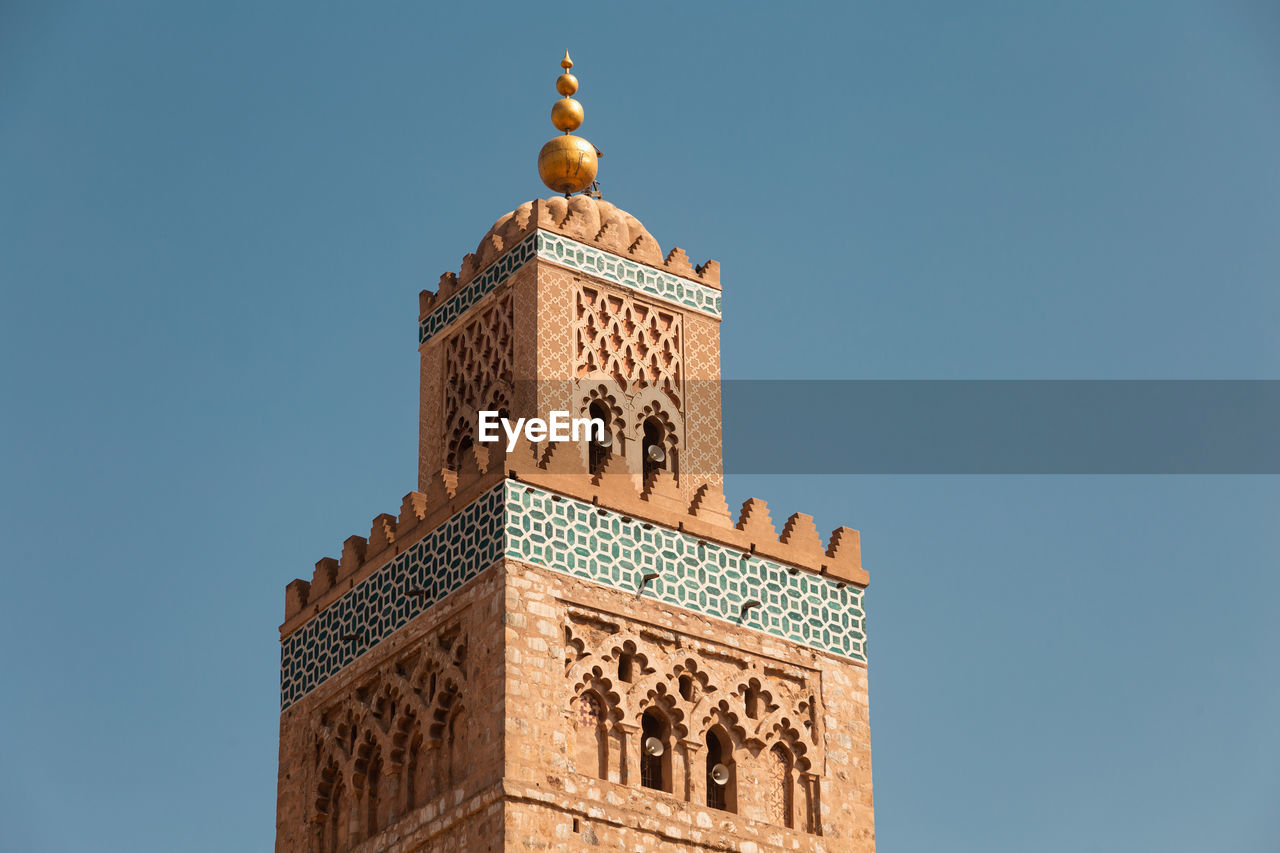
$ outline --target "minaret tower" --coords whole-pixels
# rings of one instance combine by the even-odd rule
[[[695,268],[680,248],[664,251],[636,218],[602,199],[595,181],[599,151],[577,135],[584,113],[567,51],[551,117],[559,134],[538,155],[539,174],[557,196],[526,203],[498,219],[460,267],[420,296],[421,417],[418,488],[404,497],[397,514],[377,515],[369,535],[346,538],[339,559],[320,559],[311,578],[288,584],[282,638],[281,726],[276,850],[303,853],[351,851],[874,851],[863,594],[869,578],[861,567],[858,532],[841,526],[823,542],[809,515],[792,514],[778,531],[763,500],[750,499],[731,517],[723,493],[719,377],[720,271],[714,260]],[[477,412],[489,410],[508,418],[595,417],[607,424],[604,440],[479,443]]]

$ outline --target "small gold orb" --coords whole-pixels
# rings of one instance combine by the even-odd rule
[[[570,73],[565,72],[557,78],[556,85],[557,92],[564,96],[569,96],[574,94],[578,88],[578,81],[576,77]]]
[[[580,127],[584,117],[584,111],[581,103],[572,98],[565,97],[555,102],[551,112],[551,119],[553,124],[558,130],[570,132]]]
[[[570,134],[553,138],[544,145],[538,156],[538,170],[543,183],[555,192],[568,194],[582,191],[591,185],[597,175],[598,163],[595,147],[585,139]]]

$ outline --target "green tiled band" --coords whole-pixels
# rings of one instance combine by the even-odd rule
[[[538,238],[537,256],[574,269],[716,317],[721,317],[721,292],[714,288],[679,277],[578,242],[564,236],[539,230],[535,232]]]
[[[630,592],[642,589],[642,596],[781,637],[795,642],[866,662],[866,645],[863,589],[800,570],[660,526],[624,517],[620,514],[590,504],[517,483],[508,483],[505,554],[511,557]],[[752,599],[761,603],[743,613],[743,605]],[[642,584],[645,573],[657,573],[657,578]]]
[[[281,704],[284,709],[504,556],[642,596],[865,663],[867,655],[862,589],[646,522],[630,520],[615,512],[507,479],[490,490],[329,606],[282,642]],[[754,600],[761,604],[743,611],[744,603]],[[644,584],[645,573],[657,573],[657,577]]]
[[[719,290],[618,256],[560,235],[537,229],[497,259],[479,275],[420,321],[419,346],[432,338],[486,295],[497,288],[521,267],[535,256],[687,308],[721,317],[722,294]]]

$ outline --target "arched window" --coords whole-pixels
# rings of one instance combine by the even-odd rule
[[[420,780],[420,776],[423,770],[423,741],[420,733],[413,732],[407,752],[407,759],[405,764],[404,787],[404,812],[412,811],[425,802],[425,789]]]
[[[473,445],[473,438],[469,435],[463,435],[455,442],[454,447],[449,454],[447,461],[447,467],[455,471],[459,469],[466,454]]]
[[[345,787],[340,779],[335,782],[329,804],[329,812],[325,827],[326,835],[324,850],[328,853],[335,853],[344,845],[347,825],[345,812],[347,807]]]
[[[449,786],[453,787],[464,778],[471,763],[471,756],[467,754],[469,745],[466,736],[466,728],[468,721],[465,716],[465,708],[459,703],[452,707],[447,726],[444,747],[446,751],[447,770],[444,776]]]
[[[609,427],[609,418],[604,404],[598,400],[591,402],[588,410],[589,418],[598,419],[605,424],[605,435],[603,441],[597,440],[595,430],[590,431],[591,438],[588,449],[589,463],[589,470],[591,474],[596,474],[603,470],[610,456],[612,443]]]
[[[772,823],[791,828],[793,824],[793,796],[792,761],[789,751],[782,744],[776,744],[765,756],[764,779],[768,820]]]
[[[338,848],[338,832],[339,812],[342,808],[343,792],[341,773],[335,763],[331,760],[320,772],[317,801],[317,806],[320,812],[316,835],[317,845],[314,849],[321,853],[334,853]]]
[[[688,701],[692,701],[693,697],[693,680],[691,676],[687,674],[682,674],[679,678],[679,691],[682,698]]]
[[[670,772],[669,725],[663,717],[653,710],[647,710],[642,717],[640,752],[641,783],[644,787],[670,792]]]
[[[365,787],[365,799],[366,837],[372,837],[378,833],[380,826],[380,790],[382,771],[382,764],[380,752],[375,751],[368,765]]]
[[[731,744],[722,731],[714,729],[707,733],[706,780],[707,803],[709,807],[732,812],[736,811],[736,783]]]
[[[618,657],[618,678],[620,682],[630,683],[633,679],[633,655],[628,652],[621,652]]]
[[[667,467],[666,462],[665,429],[656,417],[650,417],[644,421],[643,428],[642,456],[643,466],[643,476],[646,483],[652,474]]]
[[[594,691],[588,691],[581,694],[577,700],[575,725],[576,731],[576,767],[578,772],[607,779],[607,728],[603,703]]]

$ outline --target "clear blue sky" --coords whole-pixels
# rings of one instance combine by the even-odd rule
[[[272,847],[283,589],[415,485],[417,291],[456,266],[498,216],[543,191],[535,172],[562,48],[571,47],[606,197],[639,216],[660,242],[724,264],[724,371],[733,378],[1278,378],[1280,364],[1280,8],[1269,2],[790,4],[534,4],[5,2],[0,7],[0,421],[4,587],[0,597],[0,848],[17,851],[234,851]],[[1280,541],[1276,477],[880,477],[733,478],[730,502],[759,494],[783,517],[796,509],[863,530],[872,644],[871,690],[878,840],[884,853],[1280,850]]]

